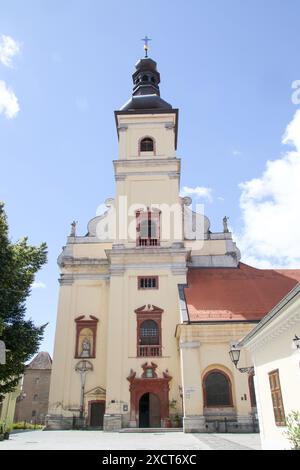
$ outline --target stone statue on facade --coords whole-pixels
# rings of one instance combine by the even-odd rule
[[[228,224],[229,217],[225,216],[224,215],[223,222],[223,232],[225,233],[229,233]]]
[[[73,222],[71,224],[71,231],[70,235],[71,237],[75,237],[76,235],[76,227],[77,223],[74,219]]]

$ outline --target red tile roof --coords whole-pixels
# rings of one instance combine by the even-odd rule
[[[300,280],[300,270],[285,270],[257,269],[241,262],[237,268],[190,268],[187,277],[188,287],[184,289],[188,313],[190,321],[242,321],[261,320]]]

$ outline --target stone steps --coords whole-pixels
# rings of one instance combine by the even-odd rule
[[[179,432],[183,432],[183,429],[181,428],[121,428],[123,429],[119,430],[119,433],[162,433]]]

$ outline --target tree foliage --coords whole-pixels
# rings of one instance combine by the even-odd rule
[[[47,245],[43,243],[37,247],[29,245],[26,237],[15,243],[10,242],[8,231],[8,225],[3,203],[0,203],[0,337],[6,344],[7,353],[5,365],[0,365],[0,402],[4,394],[14,390],[24,369],[24,364],[33,354],[37,352],[44,333],[45,325],[39,327],[35,326],[32,320],[25,319],[26,307],[26,300],[31,292],[31,288],[36,272],[47,262]]]
[[[290,442],[292,446],[292,450],[300,450],[300,411],[293,411],[286,417],[287,430],[285,433],[286,436]]]

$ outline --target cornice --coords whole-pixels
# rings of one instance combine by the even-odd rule
[[[253,324],[247,323],[226,323],[210,325],[204,324],[197,324],[189,323],[185,322],[177,325],[176,332],[177,337],[180,337],[184,343],[184,341],[200,341],[200,343],[228,343],[229,346],[233,340],[235,343],[249,331],[253,328]]]
[[[175,274],[181,274],[186,272],[187,265],[187,261],[190,255],[190,250],[185,248],[169,247],[170,248],[163,247],[157,248],[159,247],[135,248],[114,248],[105,250],[108,261],[111,265],[123,265],[127,268],[140,268],[138,267],[146,268],[151,266],[171,268]]]
[[[142,172],[120,172],[116,174],[115,175],[115,180],[118,181],[124,181],[127,177],[136,176],[145,176],[145,174],[148,176],[167,176],[171,179],[178,179],[180,178],[180,174],[179,172],[171,171],[153,171],[149,172],[147,171],[146,173],[141,171]]]
[[[180,345],[180,349],[198,349],[200,347],[201,343],[198,341],[182,341],[184,342],[180,342],[179,347]]]
[[[60,255],[59,259],[58,260],[58,264],[60,268],[67,268],[79,266],[107,266],[108,264],[108,260],[103,258],[77,258],[70,256],[66,256]]]
[[[114,168],[116,173],[119,168],[126,168],[139,167],[143,168],[148,167],[157,167],[170,166],[170,164],[175,164],[178,168],[179,172],[181,164],[181,159],[176,157],[163,158],[159,157],[150,157],[146,159],[140,157],[133,159],[127,159],[113,160]]]
[[[252,353],[262,349],[271,344],[274,348],[274,341],[279,337],[291,329],[296,325],[299,325],[300,321],[300,311],[298,310],[291,315],[287,318],[283,318],[275,324],[271,324],[259,332],[259,334],[248,342],[244,347]],[[295,334],[293,330],[292,335]]]
[[[72,285],[74,282],[79,281],[107,281],[111,278],[110,277],[109,273],[70,273],[72,274],[66,273],[62,273],[61,276],[59,280],[60,285]]]

